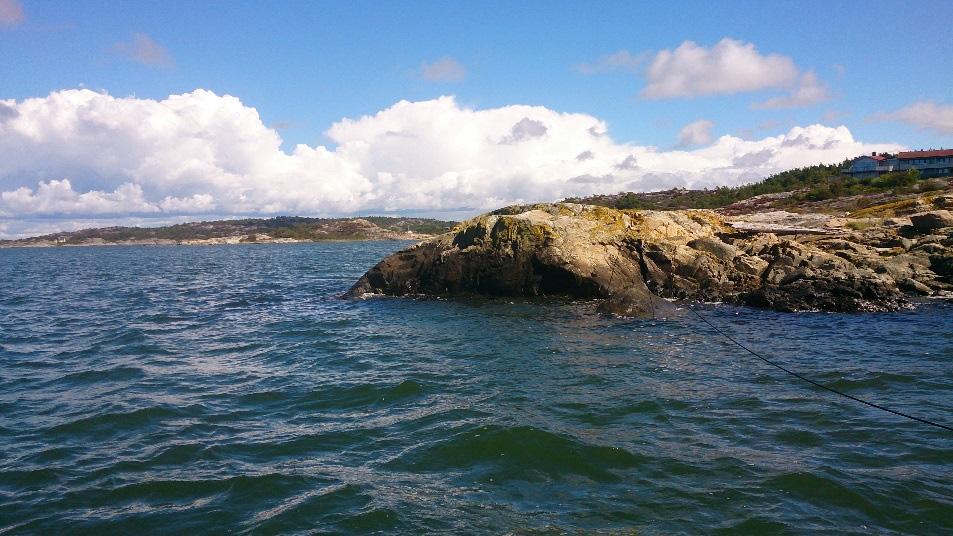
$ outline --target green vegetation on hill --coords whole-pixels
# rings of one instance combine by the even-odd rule
[[[721,187],[713,189],[695,190],[675,189],[662,192],[638,193],[632,192],[576,198],[567,198],[565,202],[570,202],[601,205],[619,209],[642,209],[665,210],[690,209],[710,209],[719,208],[760,195],[794,192],[786,202],[793,205],[803,201],[820,201],[848,196],[890,191],[898,194],[913,191],[920,185],[919,173],[913,170],[905,172],[895,172],[872,178],[855,178],[840,172],[850,161],[839,164],[822,164],[780,172],[756,183],[733,187]]]
[[[300,240],[329,240],[370,239],[391,236],[397,237],[408,232],[419,234],[437,234],[448,231],[456,222],[419,218],[389,217],[342,218],[315,218],[282,216],[266,219],[262,218],[185,223],[161,227],[111,227],[59,233],[11,242],[25,243],[46,241],[71,245],[88,243],[92,240],[101,240],[108,243],[160,240],[180,241],[201,240],[246,235],[245,242],[259,241],[263,235],[273,238],[288,238]]]
[[[388,217],[371,216],[362,218],[378,226],[389,230],[398,231],[409,231],[422,234],[441,234],[448,231],[456,222],[420,218]]]

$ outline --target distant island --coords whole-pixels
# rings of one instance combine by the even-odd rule
[[[448,231],[455,222],[423,218],[395,217],[317,218],[282,216],[266,219],[262,218],[195,222],[159,227],[113,227],[88,229],[13,240],[0,240],[0,247],[92,246],[100,245],[199,245],[253,243],[281,243],[341,240],[420,240]]]

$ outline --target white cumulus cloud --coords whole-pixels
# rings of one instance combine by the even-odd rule
[[[755,103],[752,107],[758,109],[772,109],[806,107],[826,101],[830,99],[829,91],[826,85],[820,81],[814,71],[807,71],[801,76],[797,86],[787,95],[778,96],[759,103]]]
[[[711,133],[714,123],[709,120],[701,119],[685,125],[679,132],[679,147],[686,147],[709,144],[713,138]]]
[[[635,190],[732,185],[755,180],[777,171],[877,151],[899,150],[895,144],[867,144],[854,139],[847,127],[798,126],[781,135],[750,141],[727,135],[710,141],[696,135],[697,149],[668,150],[612,140],[604,121],[583,113],[565,113],[538,106],[512,105],[486,109],[469,108],[448,96],[420,102],[401,101],[372,115],[337,121],[326,133],[333,146],[298,145],[286,152],[277,131],[264,125],[256,110],[234,97],[200,90],[159,100],[115,97],[87,90],[65,90],[21,101],[0,100],[0,220],[17,222],[16,234],[31,234],[30,218],[43,217],[35,228],[49,229],[49,220],[59,218],[68,229],[77,221],[130,218],[160,222],[186,218],[284,214],[333,215],[398,211],[464,217],[509,203],[555,200],[569,196]]]
[[[655,55],[646,72],[648,84],[642,91],[642,96],[651,99],[661,99],[747,92],[771,88],[788,88],[795,83],[800,73],[792,59],[786,56],[775,54],[762,55],[752,43],[746,43],[729,38],[724,38],[709,49],[687,40],[674,50],[661,50]]]

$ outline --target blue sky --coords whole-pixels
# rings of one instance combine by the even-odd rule
[[[0,98],[18,103],[59,91],[85,88],[114,97],[156,101],[201,89],[238,98],[243,106],[258,112],[264,126],[277,130],[285,154],[299,144],[336,150],[342,141],[325,134],[336,121],[382,112],[402,100],[425,102],[450,94],[462,109],[491,110],[526,104],[561,113],[582,113],[605,122],[613,142],[668,151],[680,147],[702,148],[725,134],[751,141],[784,134],[794,127],[845,125],[857,142],[915,147],[953,146],[953,128],[950,124],[953,44],[949,31],[953,2],[683,2],[638,4],[631,2],[119,2],[0,0]],[[708,92],[689,88],[686,94],[646,99],[649,71],[661,50],[673,51],[689,40],[708,53],[727,37],[738,47],[753,47],[757,58],[780,57],[789,64],[790,76],[765,85]],[[125,182],[143,187],[145,197],[178,194],[117,170],[113,181],[72,177],[68,169],[42,170],[25,165],[0,171],[0,191],[25,187],[38,192],[39,182],[67,179],[107,193]],[[451,203],[425,197],[391,208],[372,202],[314,208],[318,213],[342,213],[352,210],[446,210]],[[818,95],[794,106],[759,108],[756,104],[780,98],[802,86],[809,72]],[[505,192],[465,205],[474,210],[493,200],[510,201],[518,198]],[[699,135],[686,138],[681,129],[700,120]],[[629,59],[608,68],[606,56]],[[427,77],[425,68],[437,62],[438,72]],[[906,110],[919,102],[935,108]],[[189,187],[183,194],[198,195],[201,188]],[[676,174],[693,167],[688,164],[670,170]],[[656,181],[643,184],[648,188],[670,184]],[[261,206],[244,212],[269,212]],[[163,217],[180,216],[162,209]],[[411,173],[391,168],[384,173]]]
[[[234,95],[258,109],[266,123],[282,126],[287,141],[316,144],[332,121],[375,112],[401,99],[422,100],[449,93],[476,107],[537,103],[557,110],[585,112],[607,120],[616,139],[663,146],[674,142],[679,127],[702,116],[716,122],[716,133],[781,130],[790,125],[824,121],[827,111],[844,114],[829,123],[845,122],[858,137],[896,141],[911,145],[938,145],[951,140],[908,126],[864,120],[871,114],[893,110],[920,99],[946,100],[953,85],[953,41],[948,33],[953,7],[950,2],[684,2],[680,3],[480,2],[123,2],[25,2],[26,21],[19,29],[0,33],[2,97],[20,99],[80,85],[114,94],[157,98],[201,88]],[[633,71],[584,76],[573,67],[620,50],[641,53],[673,48],[687,39],[710,46],[726,36],[755,44],[761,52],[789,55],[800,68],[812,68],[831,86],[834,99],[802,110],[749,110],[757,93],[650,102],[637,97],[642,82]],[[114,46],[138,32],[148,35],[174,58],[174,67],[140,65],[117,56]],[[457,83],[432,83],[419,79],[418,67],[449,55],[466,67],[466,79]]]

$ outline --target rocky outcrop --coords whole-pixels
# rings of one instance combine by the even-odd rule
[[[953,254],[951,233],[931,228],[930,235],[916,235],[916,228],[878,226],[859,231],[833,226],[825,220],[824,232],[765,233],[742,225],[736,228],[717,213],[705,210],[665,211],[622,211],[598,206],[561,203],[506,207],[462,223],[449,232],[387,257],[365,274],[348,293],[352,297],[366,294],[455,296],[473,294],[504,296],[554,296],[602,300],[601,311],[630,316],[664,315],[672,308],[670,300],[723,301],[787,311],[815,310],[836,311],[886,311],[905,307],[911,295],[935,294],[953,290]]]
[[[911,225],[918,231],[923,232],[930,232],[934,230],[953,227],[953,212],[946,210],[936,210],[910,215]]]
[[[933,205],[940,208],[953,208],[953,195],[949,194],[945,194],[936,196],[933,201]]]

